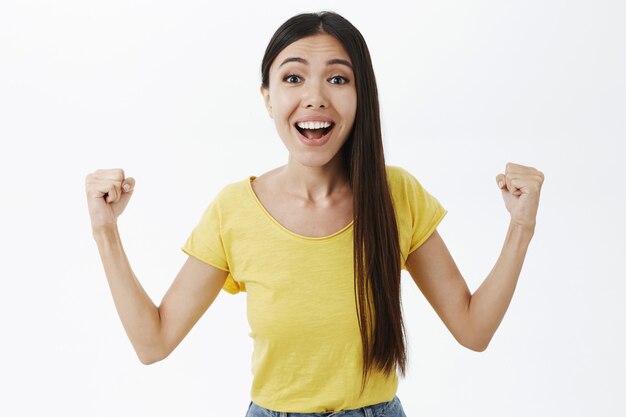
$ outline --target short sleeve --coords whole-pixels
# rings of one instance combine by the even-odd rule
[[[409,254],[415,250],[428,239],[445,216],[447,211],[438,200],[426,190],[414,176],[408,173],[408,183],[409,205],[411,213],[412,225],[412,230],[410,247],[408,252]]]
[[[230,273],[230,269],[227,256],[226,257],[225,243],[223,239],[221,214],[219,194],[209,205],[202,215],[200,220],[194,228],[181,249],[185,253],[198,259],[205,263],[213,266],[229,273],[222,289],[232,294],[236,294],[242,290],[240,284],[236,282]]]

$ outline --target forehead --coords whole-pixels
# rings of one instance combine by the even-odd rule
[[[299,57],[311,62],[318,60],[325,60],[335,58],[340,58],[351,62],[348,54],[340,41],[333,36],[328,34],[318,34],[306,37],[298,40],[285,47],[277,56],[272,66],[276,68],[287,58],[294,57]]]

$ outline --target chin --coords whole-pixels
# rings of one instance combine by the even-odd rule
[[[311,168],[317,168],[326,166],[330,161],[330,159],[323,159],[325,160],[311,158],[307,159],[308,158],[293,158],[294,161],[301,165]]]
[[[322,167],[327,165],[335,159],[340,157],[339,152],[333,154],[314,152],[299,152],[295,153],[290,153],[290,160],[304,166],[311,167],[311,168],[318,167]]]

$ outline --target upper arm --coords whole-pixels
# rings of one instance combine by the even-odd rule
[[[467,328],[468,320],[468,308],[471,294],[467,285],[440,235],[436,229],[425,242],[407,256],[406,267],[418,287],[457,341],[463,345],[468,347],[468,335],[471,330]]]
[[[182,340],[213,302],[222,288],[229,272],[227,272],[203,262],[193,257],[189,256],[162,300],[159,310],[161,321],[161,340],[164,357],[168,356]]]

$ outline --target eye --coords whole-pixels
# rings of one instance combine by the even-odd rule
[[[301,79],[298,75],[294,74],[289,74],[283,78],[283,82],[284,81],[288,83],[296,83],[300,81]]]
[[[348,79],[342,76],[335,76],[331,78],[330,77],[329,82],[332,84],[346,84],[349,82]]]

